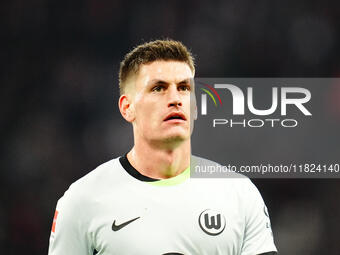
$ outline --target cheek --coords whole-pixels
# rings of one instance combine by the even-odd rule
[[[186,102],[186,109],[187,109],[191,111],[193,111],[196,107],[196,100],[194,96],[190,96],[189,98],[189,95],[186,99],[185,104]]]
[[[197,105],[196,100],[191,100],[190,103],[190,115],[195,119],[197,119]]]
[[[156,112],[157,110],[155,104],[148,102],[144,101],[140,101],[136,106],[137,120],[137,122],[143,125],[144,126],[148,126],[153,122],[155,121],[157,116]]]

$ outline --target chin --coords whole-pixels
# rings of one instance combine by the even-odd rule
[[[176,143],[181,143],[187,140],[190,136],[185,134],[180,134],[176,133],[178,134],[172,134],[166,137],[165,137],[163,141],[166,143],[173,143],[178,144]]]
[[[172,134],[174,135],[170,135],[156,138],[152,139],[152,142],[156,145],[163,148],[170,149],[175,149],[179,147],[187,141],[190,137],[191,136],[187,136],[178,134]]]

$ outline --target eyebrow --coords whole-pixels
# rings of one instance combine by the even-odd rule
[[[153,79],[148,83],[151,84],[168,84],[169,82],[159,79]],[[187,85],[187,83],[191,84],[191,82],[192,78],[189,78],[185,79],[175,84],[182,84],[186,83]]]

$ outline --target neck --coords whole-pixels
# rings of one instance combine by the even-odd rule
[[[127,155],[130,164],[142,174],[149,177],[157,179],[164,179],[176,176],[183,172],[190,164],[190,157],[191,153],[190,146],[190,139],[189,139],[171,147],[167,146],[159,146],[152,144],[140,142],[135,144],[131,151]]]

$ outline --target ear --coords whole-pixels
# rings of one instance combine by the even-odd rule
[[[119,99],[119,103],[118,101],[119,107],[121,114],[125,120],[131,123],[132,122],[135,120],[135,114],[133,105],[131,99],[127,96],[129,95],[122,95]]]

